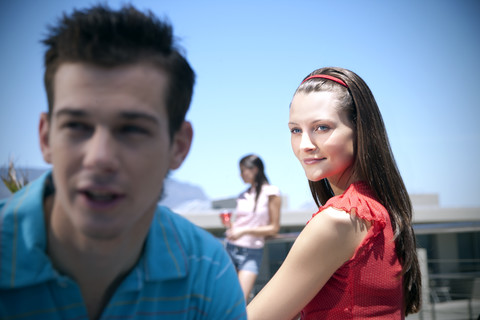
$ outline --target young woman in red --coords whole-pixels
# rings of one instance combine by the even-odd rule
[[[292,319],[300,314],[302,319],[403,319],[408,314],[418,312],[420,307],[421,281],[412,222],[412,211],[410,199],[395,163],[381,115],[373,95],[363,80],[353,72],[340,68],[324,68],[315,71],[306,77],[297,89],[291,103],[289,122],[292,147],[308,178],[313,197],[319,208],[300,234],[280,269],[265,287],[248,306],[248,319]]]

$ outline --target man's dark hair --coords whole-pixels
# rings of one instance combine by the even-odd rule
[[[169,120],[169,126],[170,138],[179,129],[184,120],[191,101],[195,79],[194,72],[175,44],[171,25],[155,17],[152,12],[142,13],[130,5],[124,7],[117,11],[103,5],[99,5],[85,10],[74,10],[71,15],[64,14],[57,24],[48,28],[49,33],[43,42],[47,47],[45,55],[45,70],[44,81],[48,99],[49,115],[53,113],[54,97],[54,77],[60,65],[67,62],[72,63],[78,62],[88,63],[106,68],[142,62],[151,63],[168,74],[169,80],[166,103]]]

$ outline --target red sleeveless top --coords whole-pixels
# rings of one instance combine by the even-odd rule
[[[357,182],[350,185],[346,191],[341,195],[333,197],[313,215],[312,219],[323,210],[328,207],[333,207],[356,215],[372,224],[365,238],[356,250],[352,258],[341,266],[318,293],[305,307],[302,311],[302,319],[326,319],[333,320],[356,319],[404,319],[403,305],[402,268],[395,252],[394,236],[388,212],[375,198],[369,186],[363,182]],[[351,212],[352,208],[356,209]]]

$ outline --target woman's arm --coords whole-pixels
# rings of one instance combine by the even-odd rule
[[[313,218],[300,234],[291,249],[283,264],[274,276],[247,307],[248,319],[252,320],[259,319],[269,320],[291,319],[300,312],[307,303],[311,301],[337,269],[352,257],[356,249],[365,237],[368,231],[369,224],[356,216],[333,208],[327,208]]]
[[[227,237],[231,240],[235,240],[247,234],[258,236],[272,236],[278,233],[280,226],[280,215],[281,201],[281,197],[277,195],[271,195],[268,199],[269,224],[252,228],[233,228],[227,231]]]

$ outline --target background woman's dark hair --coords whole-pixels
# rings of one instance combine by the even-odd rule
[[[254,213],[256,210],[257,203],[263,184],[268,184],[269,182],[266,176],[263,161],[257,155],[251,154],[246,156],[245,156],[240,160],[239,165],[251,169],[255,167],[258,169],[255,179],[254,184],[251,186],[255,188],[256,193],[254,209]]]
[[[326,74],[343,80],[347,84],[348,89],[334,81],[318,78],[309,80],[301,84],[294,93],[302,92],[307,93],[311,92],[328,91],[336,93],[339,100],[339,107],[346,111],[354,127],[355,133],[353,175],[366,182],[372,189],[377,198],[388,211],[395,236],[396,252],[402,265],[405,314],[419,312],[421,303],[421,277],[416,250],[416,241],[412,226],[412,206],[408,193],[393,156],[384,123],[379,109],[371,91],[363,80],[353,72],[342,68],[330,67],[316,70],[306,77],[316,74]],[[334,195],[326,178],[319,181],[309,181],[310,188],[315,202],[319,207]]]

